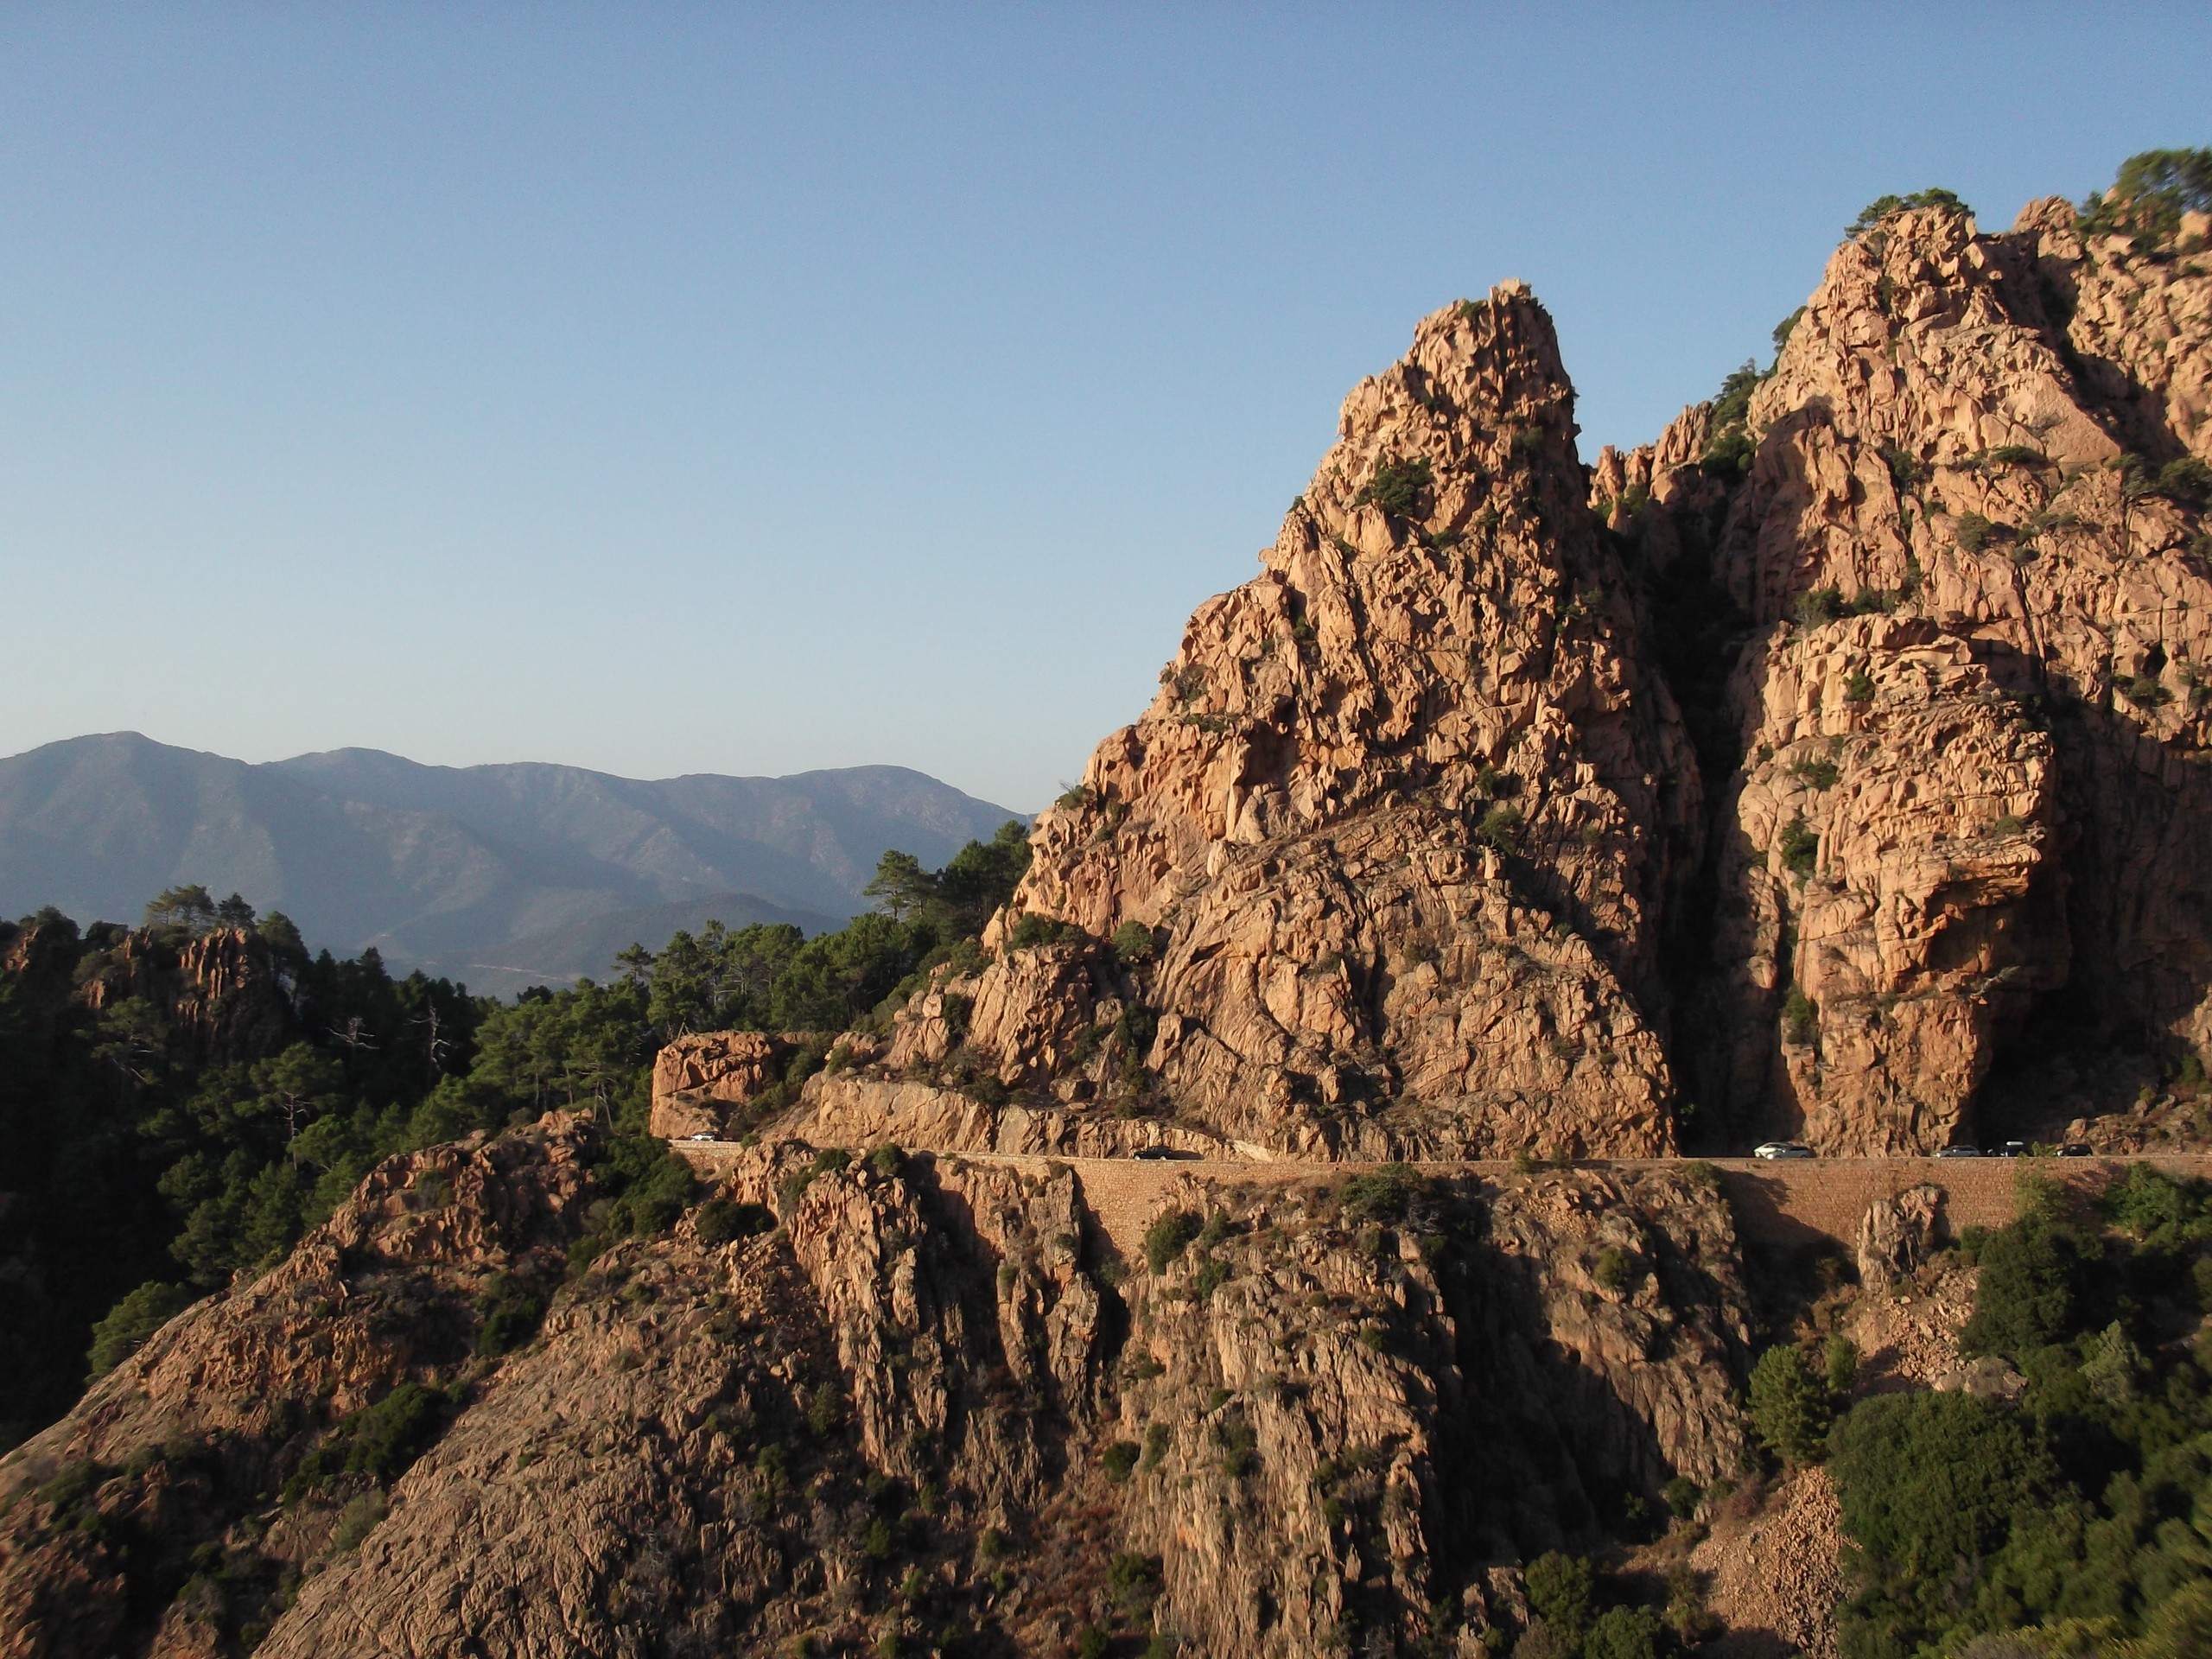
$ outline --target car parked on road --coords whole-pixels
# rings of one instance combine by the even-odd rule
[[[1811,1148],[1801,1143],[1777,1141],[1764,1143],[1753,1149],[1753,1157],[1763,1160],[1809,1159],[1815,1155]]]
[[[1142,1160],[1173,1160],[1181,1159],[1186,1155],[1169,1147],[1155,1145],[1138,1148],[1132,1155],[1134,1159]]]
[[[719,1137],[712,1132],[702,1131],[691,1134],[683,1138],[690,1142],[714,1142],[718,1141]]]
[[[1988,1155],[2009,1159],[2025,1157],[2029,1153],[2027,1143],[2018,1141],[2007,1141]]]
[[[2061,1158],[2088,1158],[2094,1155],[2091,1147],[2087,1143],[2069,1142],[2060,1145],[2056,1154]]]
[[[1967,1145],[1955,1145],[1941,1149],[1934,1155],[1940,1159],[1968,1158],[1979,1158],[1985,1155],[1980,1148]]]

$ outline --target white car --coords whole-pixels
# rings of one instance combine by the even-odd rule
[[[1755,1158],[1770,1160],[1813,1158],[1815,1154],[1811,1148],[1800,1143],[1789,1142],[1767,1142],[1755,1147],[1752,1154]]]
[[[703,1131],[691,1134],[683,1138],[690,1142],[715,1142],[719,1138],[715,1133]]]

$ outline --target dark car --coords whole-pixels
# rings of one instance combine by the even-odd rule
[[[1169,1160],[1179,1159],[1184,1155],[1173,1147],[1154,1145],[1139,1148],[1132,1155],[1136,1160]]]
[[[1940,1159],[1968,1158],[1979,1158],[1985,1155],[1980,1148],[1966,1145],[1947,1147],[1933,1155]]]
[[[2019,1158],[2026,1156],[2029,1149],[2025,1142],[2018,1141],[2009,1141],[2005,1142],[1990,1155],[2003,1158]]]
[[[2059,1147],[2056,1155],[2061,1158],[2088,1158],[2094,1155],[2091,1147],[2088,1143],[2069,1142]]]

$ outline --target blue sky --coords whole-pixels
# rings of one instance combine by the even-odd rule
[[[16,5],[0,10],[0,597],[10,624],[0,752],[108,728],[256,760],[359,744],[445,764],[546,759],[642,776],[898,762],[1023,810],[1075,778],[1096,739],[1139,712],[1194,602],[1243,579],[1332,435],[1341,396],[1402,351],[1419,315],[1518,275],[1551,306],[1580,396],[1585,450],[1641,440],[1750,355],[1814,285],[1843,225],[1874,194],[1947,185],[1999,228],[2033,195],[2087,194],[2137,149],[2207,143],[2206,9],[1323,6]]]

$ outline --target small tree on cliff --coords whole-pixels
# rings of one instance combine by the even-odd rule
[[[1751,1410],[1754,1432],[1775,1454],[1795,1465],[1817,1462],[1823,1457],[1833,1412],[1824,1380],[1815,1376],[1802,1351],[1792,1343],[1782,1343],[1768,1350],[1754,1369],[1751,1381]]]

